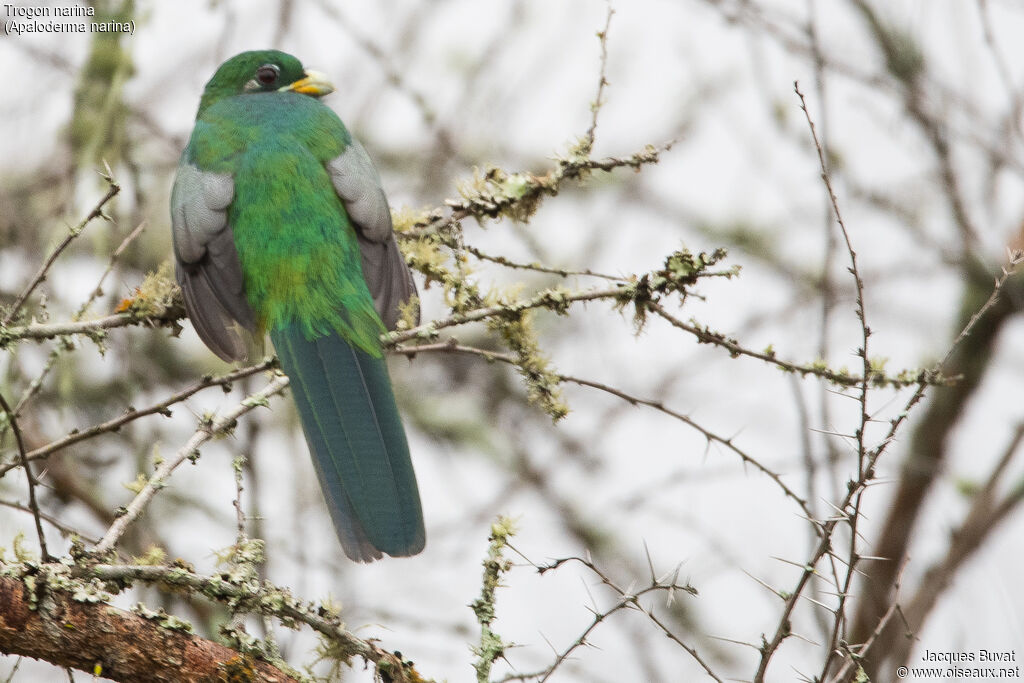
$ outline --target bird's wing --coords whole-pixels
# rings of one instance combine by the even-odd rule
[[[360,247],[363,272],[376,309],[387,329],[394,330],[401,316],[400,306],[418,294],[412,275],[399,250],[393,229],[390,211],[378,174],[366,151],[358,141],[352,139],[341,155],[326,164],[334,187],[355,227]],[[419,315],[418,307],[414,321],[418,324]]]
[[[242,268],[227,217],[227,210],[234,196],[234,183],[230,174],[219,174],[203,171],[184,158],[179,165],[171,196],[171,218],[177,280],[182,290],[186,309],[199,335],[206,345],[225,361],[241,360],[246,357],[256,325],[253,312],[245,298]]]

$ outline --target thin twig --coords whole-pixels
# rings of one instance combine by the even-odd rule
[[[55,517],[44,512],[40,511],[39,515],[42,519],[50,524],[64,535],[69,536],[76,535],[84,541],[88,543],[96,543],[98,540],[82,534],[79,530],[73,528],[65,524]],[[9,508],[32,514],[34,514],[31,508],[22,504],[10,501],[0,500],[0,506]]]
[[[258,580],[259,574],[252,554],[245,528],[246,518],[242,505],[243,481],[243,471],[246,460],[245,456],[240,454],[232,460],[236,493],[233,503],[236,513],[236,521],[237,529],[235,546],[231,552],[230,561],[233,576],[248,576]],[[243,604],[233,603],[228,606],[231,613],[231,620],[223,633],[234,647],[240,649],[241,639],[246,634],[245,623],[247,610]]]
[[[863,386],[866,376],[834,371],[819,363],[801,364],[786,361],[777,357],[773,351],[757,351],[743,346],[738,342],[723,334],[695,324],[685,322],[674,316],[657,302],[649,302],[646,306],[673,326],[694,336],[700,342],[721,347],[732,355],[750,357],[776,366],[785,372],[798,374],[802,377],[815,376],[837,385],[847,387]],[[868,379],[872,384],[889,386],[897,388],[915,385],[922,381],[931,384],[941,384],[948,381],[940,376],[921,372],[906,372],[891,376],[869,369]]]
[[[599,113],[603,105],[603,92],[608,83],[606,76],[606,71],[608,59],[608,34],[612,17],[615,13],[609,0],[604,28],[597,34],[600,44],[600,66],[598,82],[595,96],[591,106],[591,123],[585,134],[585,149],[589,155],[594,145]]]
[[[602,623],[615,613],[625,609],[632,609],[642,613],[661,630],[664,635],[686,651],[714,681],[723,682],[695,648],[685,643],[654,614],[653,610],[642,605],[640,599],[646,595],[657,592],[667,593],[671,601],[677,593],[695,594],[696,590],[690,586],[676,584],[678,570],[670,572],[660,579],[652,574],[650,584],[638,590],[623,589],[590,559],[573,556],[555,560],[548,564],[539,566],[532,563],[540,574],[556,570],[570,562],[579,563],[597,576],[599,580],[616,594],[616,604],[605,610],[599,609],[595,603],[591,609],[594,617],[581,634],[569,645],[556,655],[555,661],[543,670],[524,674],[510,674],[500,679],[501,683],[517,680],[538,679],[539,683],[545,683],[576,650],[587,645],[590,634]]]
[[[5,680],[4,683],[12,683],[19,668],[23,660],[23,656],[17,656],[15,659],[15,663],[9,675]]]
[[[766,467],[735,444],[732,438],[723,437],[705,428],[691,418],[668,407],[663,402],[637,397],[610,385],[574,376],[556,373],[556,377],[559,382],[570,383],[599,390],[617,397],[634,406],[640,405],[654,409],[679,421],[696,430],[710,443],[720,444],[735,454],[746,464],[750,465],[770,478],[791,499],[800,507],[803,515],[808,518],[813,517],[806,501],[782,480],[780,475]],[[516,365],[518,361],[514,355],[459,344],[454,338],[438,343],[395,347],[392,352],[411,356],[424,352],[439,352],[462,353],[480,356],[486,360]]]
[[[589,269],[576,270],[544,265],[539,263],[522,263],[511,260],[503,256],[487,254],[478,248],[471,245],[463,244],[459,247],[481,260],[489,261],[511,269],[528,270],[540,273],[559,275],[560,277],[583,276],[589,276],[623,283],[629,279],[625,276],[617,276],[593,271]]]
[[[142,222],[127,235],[113,252],[104,271],[98,280],[96,285],[89,296],[72,317],[72,320],[76,321],[81,319],[98,297],[102,295],[104,282],[113,270],[118,260],[131,244],[136,239],[140,236],[147,226],[147,222]]]
[[[889,622],[900,610],[898,601],[894,599],[868,639],[856,649],[856,654],[848,644],[841,649],[845,655],[845,661],[843,667],[830,679],[830,683],[841,683],[852,680],[860,665],[860,661],[864,659]],[[907,564],[905,561],[898,570],[895,585],[897,595],[902,581],[902,576]]]
[[[80,320],[99,296],[101,296],[103,283],[112,271],[119,257],[127,248],[142,232],[147,224],[143,222],[138,225],[121,243],[112,254],[105,269],[91,293],[72,316],[71,320],[76,322]],[[29,386],[23,393],[14,409],[15,415],[20,415],[26,405],[40,390],[45,379],[55,366],[62,354],[62,345],[58,346],[50,352],[46,364],[42,370],[32,381]],[[70,348],[67,344],[63,348]]]
[[[972,315],[967,324],[960,332],[943,358],[939,365],[945,365],[951,358],[954,351],[959,345],[971,332],[976,325],[998,301],[1000,292],[1008,279],[1024,261],[1024,252],[1012,251],[1008,255],[1008,265],[1002,268],[1000,276],[995,279],[995,285],[985,303]]]
[[[818,342],[818,358],[825,359],[830,357],[831,324],[838,299],[837,290],[838,286],[833,266],[837,257],[838,240],[833,225],[833,205],[830,197],[823,197],[823,250],[820,280],[821,321]],[[825,59],[818,23],[818,3],[814,0],[806,0],[807,14],[807,34],[814,67],[815,85],[821,105],[819,117],[823,147],[828,149],[830,125]],[[809,418],[805,415],[804,406],[798,397],[797,401],[803,424],[801,437],[804,442],[805,466],[808,500],[812,502],[819,500],[817,492],[818,471],[815,458],[811,454]],[[825,451],[826,470],[832,487],[833,497],[837,497],[839,475],[837,465],[842,457],[836,439],[826,437],[820,441]],[[817,389],[821,424],[833,424],[830,398],[832,390],[827,384],[819,383]],[[816,609],[813,613],[823,634],[828,634],[831,630],[827,615]],[[839,569],[831,555],[829,564],[834,586],[840,586]],[[794,382],[794,391],[799,394],[799,385]],[[818,592],[818,583],[813,585]],[[829,165],[829,175],[833,168]]]
[[[560,288],[544,290],[528,298],[492,306],[481,307],[453,314],[446,318],[425,323],[414,328],[394,332],[381,336],[386,349],[394,347],[400,353],[415,353],[414,347],[399,347],[402,342],[433,339],[441,329],[497,317],[508,316],[531,309],[546,308],[561,312],[571,303],[598,300],[613,300],[618,302],[632,298],[633,285],[625,283],[616,287],[586,289],[573,291]],[[775,365],[786,371],[803,375],[814,375],[843,386],[863,385],[866,377],[837,372],[817,364],[795,364],[777,358],[774,353],[754,351],[723,335],[679,320],[654,300],[645,302],[645,306],[673,325],[693,335],[701,342],[720,346],[732,354],[752,357]],[[941,377],[932,373],[918,372],[893,376],[871,371],[868,376],[870,383],[900,387],[922,383],[937,384],[944,381]],[[725,275],[725,273],[707,272],[703,276]]]
[[[842,629],[845,624],[845,609],[859,557],[857,543],[859,538],[858,528],[864,483],[872,477],[866,467],[866,432],[870,419],[868,411],[869,376],[872,370],[869,355],[869,340],[871,333],[867,320],[864,292],[864,283],[858,268],[857,255],[841,213],[826,161],[825,151],[817,135],[816,128],[798,83],[794,81],[794,90],[800,101],[800,106],[805,115],[820,163],[821,176],[850,258],[850,272],[855,282],[857,314],[860,324],[863,343],[856,353],[861,357],[863,378],[859,386],[858,402],[860,407],[860,420],[855,435],[858,466],[857,486],[858,490],[847,518],[850,528],[850,535],[847,566],[842,585],[837,585],[838,597],[828,651],[820,678],[825,678],[837,651]]]
[[[123,415],[82,430],[75,430],[64,437],[27,453],[25,458],[29,462],[44,458],[72,445],[104,433],[116,431],[126,424],[143,417],[154,414],[170,415],[169,408],[204,389],[215,386],[225,387],[235,381],[276,367],[277,359],[266,359],[260,363],[218,376],[205,376],[190,386],[144,409],[130,410]],[[9,471],[17,465],[0,466],[0,479]]]
[[[431,338],[441,329],[479,321],[497,316],[506,316],[532,309],[541,308],[563,309],[568,303],[590,301],[602,299],[618,299],[628,294],[628,286],[623,286],[572,291],[551,289],[543,291],[530,298],[497,305],[478,308],[462,313],[456,313],[444,319],[429,322],[411,329],[394,332],[381,336],[386,347],[394,346],[402,342],[420,338]]]
[[[628,156],[595,159],[585,154],[574,154],[567,158],[557,158],[558,164],[543,175],[524,173],[513,174],[527,182],[526,187],[512,194],[503,194],[499,196],[477,193],[457,199],[446,199],[447,212],[431,211],[423,221],[415,224],[401,234],[407,238],[438,232],[458,231],[463,220],[469,217],[483,218],[496,218],[505,212],[530,203],[536,204],[543,196],[555,196],[566,181],[583,180],[594,170],[609,172],[619,169],[631,168],[635,170],[659,162],[661,153],[669,151],[675,143],[674,139],[659,146],[648,145],[643,149]]]
[[[166,325],[176,323],[185,317],[183,309],[171,308],[159,315],[144,317],[131,313],[117,313],[86,321],[72,321],[53,323],[31,323],[26,325],[9,327],[0,331],[0,350],[16,341],[24,339],[40,340],[66,336],[81,335],[92,337],[106,330],[137,325]]]
[[[831,552],[832,536],[837,525],[847,519],[847,511],[857,494],[866,487],[866,482],[851,482],[848,485],[846,494],[838,505],[833,506],[840,514],[818,523],[821,527],[820,540],[804,567],[795,587],[787,593],[788,597],[780,620],[780,627],[771,642],[766,642],[761,650],[762,654],[761,664],[766,668],[768,660],[788,631],[783,627],[790,622],[790,618],[798,600],[822,557]],[[874,469],[878,460],[895,439],[896,435],[908,419],[914,408],[922,401],[929,385],[923,380],[903,407],[889,423],[887,433],[876,446],[867,453],[865,459],[865,473],[869,478],[874,476]],[[970,319],[940,362],[935,365],[931,373],[936,374],[940,373],[955,351],[959,342],[968,336],[981,317],[982,313],[994,305],[1003,286],[1024,258],[1019,252],[1013,252],[1010,256],[1010,268],[1004,268],[1001,276],[996,281],[992,294],[977,314]]]
[[[244,455],[240,455],[233,461],[234,477],[236,493],[233,503],[236,511],[236,518],[237,530],[236,543],[238,547],[242,547],[247,540],[245,528],[246,520],[246,515],[243,509],[242,502],[242,494],[244,490],[243,481],[243,472],[247,459]]]
[[[37,533],[42,562],[48,562],[50,559],[43,530],[40,511],[36,497],[35,489],[36,481],[26,456],[26,450],[21,431],[14,413],[4,396],[0,393],[0,407],[6,415],[8,422],[16,439],[20,462],[26,473],[28,489],[29,508],[33,516]]]
[[[75,226],[71,228],[58,245],[53,249],[25,288],[17,298],[0,323],[0,326],[6,326],[13,320],[34,290],[45,278],[49,270],[60,255],[93,219],[103,216],[103,207],[120,192],[120,187],[108,174],[103,177],[109,184],[108,190],[86,217]]]
[[[819,161],[821,176],[847,249],[851,264],[849,269],[856,285],[856,313],[861,326],[862,343],[856,354],[862,358],[862,373],[857,400],[860,408],[859,425],[854,435],[857,450],[858,470],[856,480],[850,482],[847,495],[838,509],[840,514],[823,525],[814,524],[821,539],[811,561],[801,576],[796,590],[788,595],[774,634],[760,649],[761,655],[754,679],[755,683],[763,683],[770,660],[783,641],[792,634],[790,616],[819,561],[829,548],[833,531],[840,521],[845,521],[851,528],[848,561],[842,584],[836,586],[838,596],[828,653],[824,666],[824,673],[830,667],[845,618],[845,608],[859,555],[857,548],[858,536],[857,527],[860,517],[860,505],[865,485],[874,475],[874,459],[869,457],[866,442],[866,430],[870,420],[867,406],[871,369],[868,351],[868,343],[871,333],[866,317],[863,282],[858,267],[856,253],[841,213],[837,197],[832,184],[824,152],[806,102],[798,83],[794,81],[794,90],[800,101],[800,108],[804,112]]]

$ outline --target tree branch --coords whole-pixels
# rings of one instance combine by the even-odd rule
[[[245,367],[217,376],[205,376],[188,387],[164,399],[145,408],[130,410],[117,417],[84,429],[73,430],[65,436],[45,445],[28,452],[24,458],[28,462],[45,458],[72,445],[104,433],[115,432],[125,425],[133,421],[153,414],[170,415],[170,407],[183,401],[202,390],[214,386],[228,387],[232,382],[275,367],[277,363],[276,359],[267,359],[255,365]],[[6,465],[0,465],[0,479],[10,470],[21,463],[13,463]]]
[[[258,680],[270,683],[297,680],[273,666],[191,633],[187,626],[160,612],[141,615],[116,608],[102,601],[76,600],[73,593],[27,575],[22,580],[0,575],[0,651],[44,660],[61,667],[73,668],[116,681],[148,681],[172,683],[183,681]]]
[[[93,219],[104,216],[103,207],[120,192],[120,186],[109,176],[109,170],[103,177],[109,185],[108,191],[98,202],[86,217],[75,226],[71,228],[62,240],[52,251],[40,267],[32,279],[18,297],[0,322],[0,326],[7,326],[16,316],[34,290],[46,277],[49,270],[60,255]]]
[[[266,404],[270,397],[280,393],[288,384],[288,377],[280,375],[261,390],[248,397],[230,410],[210,421],[203,421],[188,442],[178,450],[176,454],[162,463],[147,483],[109,528],[101,541],[94,549],[95,555],[102,555],[112,550],[127,528],[143,511],[157,491],[165,486],[167,478],[186,459],[198,456],[198,449],[216,435],[233,428],[238,418],[255,408]]]

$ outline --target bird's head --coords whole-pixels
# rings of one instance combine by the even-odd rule
[[[291,91],[314,97],[321,97],[333,91],[333,85],[319,72],[304,69],[300,61],[292,55],[276,50],[261,50],[240,53],[223,63],[206,85],[199,107],[199,114],[219,99],[250,93],[258,93],[278,91]]]

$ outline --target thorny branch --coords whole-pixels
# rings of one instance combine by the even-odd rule
[[[707,429],[688,416],[666,406],[660,401],[641,398],[615,387],[595,381],[558,373],[557,377],[560,382],[574,384],[599,390],[623,400],[632,405],[640,405],[654,409],[677,420],[698,431],[709,444],[716,443],[726,448],[739,457],[744,464],[752,466],[767,476],[778,485],[785,495],[795,502],[801,509],[801,513],[809,519],[813,518],[806,500],[785,483],[780,475],[765,466],[755,458],[736,445],[733,439],[721,436]],[[393,351],[409,356],[425,352],[460,353],[476,355],[490,362],[499,362],[515,365],[518,360],[512,355],[460,344],[455,338],[450,338],[445,341],[431,344],[412,345],[396,347]]]
[[[557,570],[571,563],[580,564],[599,579],[600,583],[612,591],[616,601],[609,607],[602,610],[596,603],[590,608],[593,618],[572,643],[557,653],[553,662],[543,670],[534,672],[507,674],[499,682],[536,680],[540,683],[548,681],[564,663],[578,650],[589,645],[588,640],[593,632],[612,615],[620,611],[631,610],[642,613],[670,640],[689,654],[701,667],[709,677],[719,683],[723,681],[695,648],[681,639],[656,615],[653,607],[645,604],[642,598],[657,594],[665,594],[668,605],[674,602],[677,595],[684,593],[695,596],[698,592],[691,585],[678,583],[679,567],[660,577],[656,575],[649,554],[647,558],[650,570],[649,583],[638,590],[632,586],[623,588],[611,579],[609,575],[594,563],[592,559],[574,556],[558,559],[541,566],[528,561],[540,575]]]
[[[177,299],[179,305],[150,315],[141,315],[129,312],[110,314],[100,318],[90,320],[49,323],[32,323],[20,326],[0,327],[0,350],[19,340],[44,340],[81,335],[95,340],[102,339],[105,332],[109,330],[133,326],[173,326],[179,321],[184,319],[184,310]]]
[[[816,523],[821,529],[819,535],[821,539],[803,566],[803,570],[794,588],[784,593],[786,600],[777,630],[771,641],[766,641],[761,648],[762,655],[759,665],[760,678],[755,677],[755,681],[762,680],[769,660],[784,640],[792,634],[790,629],[792,613],[810,578],[816,574],[819,561],[824,557],[833,553],[831,543],[833,534],[840,523],[852,524],[852,517],[855,511],[854,503],[857,497],[874,477],[876,462],[894,441],[897,434],[913,410],[924,397],[929,385],[921,382],[900,412],[890,420],[888,430],[876,446],[865,453],[862,478],[847,481],[847,492],[840,502],[834,506],[834,516]],[[1010,267],[1003,270],[1001,277],[996,280],[992,293],[984,306],[968,323],[957,337],[957,344],[969,335],[983,313],[995,304],[1006,282],[1020,263],[1024,262],[1024,255],[1011,253]],[[933,372],[940,373],[958,347],[954,344],[939,363],[935,365]],[[851,562],[868,558],[856,556],[847,560]]]
[[[805,116],[820,164],[822,181],[825,187],[850,259],[849,271],[854,281],[856,290],[856,315],[860,324],[862,343],[856,354],[862,359],[862,378],[858,388],[857,400],[860,408],[859,424],[855,432],[856,452],[858,467],[857,480],[859,484],[848,520],[850,526],[848,558],[842,586],[837,586],[838,597],[835,609],[831,637],[821,677],[826,675],[837,650],[845,618],[846,604],[859,556],[857,544],[859,540],[858,527],[861,517],[864,484],[872,477],[865,471],[866,433],[870,420],[868,408],[869,384],[871,365],[869,358],[869,340],[871,333],[867,318],[864,296],[864,283],[858,267],[857,255],[842,215],[826,161],[825,151],[818,137],[814,123],[798,83],[794,82],[794,90],[800,101],[800,107]],[[775,634],[781,643],[782,628]],[[763,667],[759,665],[759,675],[763,675]],[[771,650],[773,644],[769,644],[766,654]],[[767,658],[763,658],[762,664],[767,665]]]
[[[775,633],[760,646],[761,656],[754,682],[764,681],[769,662],[783,641],[792,635],[791,616],[811,577],[816,574],[819,561],[827,555],[833,555],[832,538],[837,527],[842,523],[849,525],[850,547],[845,561],[846,571],[842,584],[836,586],[837,604],[832,611],[834,621],[828,655],[821,676],[827,675],[846,623],[845,607],[857,565],[863,558],[857,549],[857,526],[862,516],[860,507],[863,492],[875,476],[876,463],[892,442],[913,408],[921,401],[928,387],[927,382],[921,381],[901,412],[889,422],[889,429],[875,447],[868,449],[865,432],[871,419],[867,407],[869,361],[867,357],[867,344],[871,331],[867,324],[863,304],[863,286],[856,264],[856,255],[840,213],[824,159],[824,153],[814,131],[813,123],[802,94],[795,86],[810,128],[822,169],[822,177],[827,189],[851,259],[850,271],[857,283],[857,313],[862,329],[862,347],[857,350],[863,361],[865,372],[857,399],[861,409],[860,424],[855,435],[858,459],[858,475],[847,482],[847,492],[840,502],[834,506],[835,514],[826,520],[815,522],[820,540],[807,561],[794,589],[778,594],[786,600]],[[1009,266],[996,281],[991,295],[979,311],[972,316],[942,360],[928,373],[937,377],[960,343],[971,331],[987,310],[994,305],[1003,286],[1022,259],[1020,254],[1011,253]]]
[[[101,275],[92,291],[71,317],[72,321],[80,321],[92,305],[102,294],[102,288],[105,281],[113,270],[119,258],[127,248],[142,232],[147,225],[142,222],[129,234],[113,252],[104,271]],[[54,368],[64,349],[71,346],[69,340],[64,339],[62,344],[56,345],[50,353],[46,364],[43,369],[32,381],[29,386],[23,393],[14,409],[15,416],[20,415],[23,409],[42,387],[45,379]],[[0,469],[0,478],[4,470]]]

